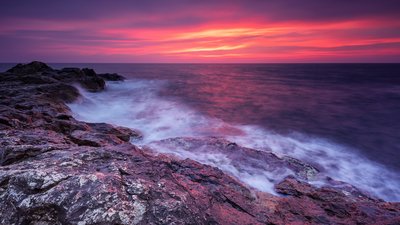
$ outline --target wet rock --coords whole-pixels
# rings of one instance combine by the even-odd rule
[[[71,84],[78,83],[84,88],[88,90],[94,92],[103,90],[105,87],[105,82],[102,78],[98,76],[94,70],[86,68],[82,69],[76,68],[63,68],[56,74],[56,78],[61,81]]]
[[[114,73],[102,73],[104,74],[99,74],[97,75],[105,80],[110,81],[121,81],[125,80],[125,77],[121,75]]]
[[[56,117],[58,119],[65,120],[69,120],[73,118],[72,116],[67,114],[61,113],[57,114]]]
[[[113,135],[125,142],[129,142],[132,138],[136,139],[140,139],[142,138],[142,134],[138,131],[123,127],[110,125],[111,124],[101,123],[87,123],[87,124],[94,132],[106,134],[111,135]]]
[[[86,77],[82,79],[79,80],[80,84],[86,89],[89,91],[95,92],[103,90],[105,87],[105,81],[99,77],[95,76],[93,77]]]
[[[260,174],[267,172],[274,174],[282,179],[289,174],[297,175],[299,178],[307,180],[312,179],[318,174],[318,170],[312,166],[299,160],[289,157],[283,157],[281,158],[269,151],[261,151],[243,147],[224,139],[212,137],[208,138],[199,138],[177,137],[151,143],[149,148],[153,147],[159,151],[166,152],[177,149],[197,154],[200,156],[205,155],[204,158],[208,158],[205,154],[216,155],[220,154],[221,161],[216,161],[215,164],[228,163],[225,167],[229,167],[233,166],[237,171],[248,171],[254,173],[258,171]]]
[[[304,195],[310,194],[313,190],[312,186],[306,183],[299,181],[293,177],[292,176],[288,176],[288,177],[284,179],[285,180],[281,182],[275,186],[275,187],[278,192],[279,193],[298,197]]]
[[[288,164],[289,164],[289,167],[293,168],[293,169],[299,176],[300,177],[306,180],[311,180],[317,176],[319,172],[317,168],[307,163],[289,156],[285,156],[281,158]]]
[[[86,123],[77,121],[74,119],[65,120],[63,119],[50,119],[46,118],[43,120],[38,120],[34,123],[34,127],[42,127],[45,129],[54,131],[58,133],[63,133],[61,134],[67,135],[71,134],[73,131],[78,130],[85,130],[89,129]]]
[[[395,203],[391,204],[391,210],[385,209],[385,202],[367,197],[364,195],[357,195],[328,187],[318,188],[297,180],[293,177],[289,177],[275,186],[278,192],[289,196],[280,200],[276,213],[279,217],[270,219],[275,223],[303,223],[305,222],[313,224],[394,224],[400,221],[400,217],[398,213],[400,212],[400,203]]]
[[[89,131],[76,130],[71,133],[70,137],[73,142],[79,145],[83,145],[96,147],[110,145],[115,145],[122,144],[129,141],[125,141],[117,137],[117,136],[104,133],[98,133],[90,131]]]

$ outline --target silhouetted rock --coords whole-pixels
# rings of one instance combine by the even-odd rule
[[[98,91],[105,87],[100,83],[85,85],[85,81],[104,81],[92,70],[71,69],[53,70],[42,63],[34,62],[27,67],[19,65],[0,75],[0,224],[197,224],[400,224],[400,205],[371,198],[348,185],[347,188],[314,187],[300,180],[311,179],[318,174],[318,170],[299,160],[287,157],[279,157],[270,152],[262,152],[242,147],[234,143],[218,138],[201,139],[187,138],[175,138],[153,143],[152,147],[178,147],[188,152],[199,153],[201,147],[205,152],[217,150],[224,154],[233,162],[240,160],[246,165],[258,166],[262,170],[289,168],[293,174],[276,185],[276,191],[284,196],[277,196],[252,189],[219,169],[187,159],[182,160],[170,155],[158,154],[140,149],[129,142],[133,138],[141,138],[140,132],[103,123],[87,123],[74,119],[66,103],[79,99],[79,91],[72,85],[80,84],[85,88]],[[232,164],[240,169],[239,164]]]
[[[63,68],[59,71],[61,72],[70,73],[74,73],[78,74],[81,73],[81,69],[80,68],[72,67],[65,67],[67,68]]]
[[[81,70],[82,69],[76,68],[63,68],[55,75],[57,79],[64,82],[73,84],[74,83],[78,83],[83,87],[89,91],[90,91],[94,92],[103,90],[105,87],[105,82],[101,77],[97,76],[97,75],[94,70],[85,68]]]
[[[87,76],[92,77],[96,77],[97,75],[96,73],[93,69],[85,68],[81,70],[83,71],[82,72]]]
[[[80,80],[79,81],[82,86],[86,89],[93,92],[100,91],[104,89],[105,87],[105,82],[102,78],[95,76],[93,77],[86,77]]]
[[[18,64],[12,68],[8,70],[7,71],[7,72],[20,75],[21,74],[34,74],[40,72],[53,71],[53,69],[44,63],[36,61],[33,61],[33,62],[26,64]]]
[[[126,80],[124,79],[126,78],[121,75],[114,73],[104,73],[102,74],[97,74],[97,75],[105,80],[112,81],[121,81]]]

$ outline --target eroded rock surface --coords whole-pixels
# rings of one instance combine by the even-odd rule
[[[317,170],[295,159],[279,158],[272,154],[262,153],[217,139],[203,141],[183,139],[165,140],[163,144],[178,145],[187,150],[196,145],[203,145],[204,149],[220,146],[233,160],[247,160],[251,164],[251,158],[261,159],[266,164],[258,166],[264,169],[275,167],[289,167],[298,178],[289,176],[276,186],[276,191],[283,196],[276,196],[250,188],[217,168],[187,159],[181,160],[170,155],[154,154],[150,151],[144,151],[129,143],[130,139],[142,137],[140,133],[129,129],[102,123],[87,123],[75,120],[65,103],[79,99],[79,93],[74,85],[78,84],[91,91],[99,91],[105,88],[103,79],[90,69],[71,68],[55,70],[39,61],[24,65],[19,65],[0,75],[0,224],[160,224],[400,224],[400,203],[389,203],[369,197],[356,190],[342,190],[330,188],[316,188],[298,179],[299,177],[305,180],[313,176]]]

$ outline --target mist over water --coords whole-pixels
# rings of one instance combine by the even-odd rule
[[[165,82],[163,88],[159,89],[158,95],[166,99],[177,101],[209,118],[216,118],[232,124],[251,125],[256,125],[268,130],[285,135],[295,132],[323,138],[351,147],[366,157],[399,171],[400,163],[400,64],[75,64],[71,65],[63,64],[53,64],[57,68],[69,66],[94,68],[98,72],[116,72],[131,78],[157,82]]]
[[[385,200],[392,201],[400,201],[400,178],[396,163],[399,158],[397,133],[395,132],[398,127],[396,103],[400,95],[400,89],[396,79],[391,79],[392,73],[378,78],[371,76],[369,82],[357,83],[355,78],[349,78],[342,82],[340,76],[335,78],[327,76],[327,80],[304,76],[281,79],[277,76],[265,77],[256,65],[247,65],[240,69],[240,73],[226,65],[161,65],[157,66],[143,65],[118,66],[111,64],[92,66],[99,72],[118,72],[131,78],[124,82],[108,82],[106,91],[98,93],[89,93],[82,90],[83,98],[79,101],[69,105],[76,117],[81,120],[93,122],[105,122],[137,129],[143,132],[144,139],[134,144],[151,147],[163,153],[171,153],[183,158],[190,158],[222,169],[249,185],[262,191],[273,193],[273,185],[293,172],[289,170],[271,170],[258,166],[255,158],[255,166],[242,164],[223,152],[217,152],[208,146],[202,147],[194,152],[179,148],[174,145],[162,144],[161,140],[178,137],[192,137],[197,138],[220,137],[236,143],[242,146],[264,151],[271,151],[279,156],[287,155],[303,160],[318,168],[322,173],[309,182],[315,185],[324,185],[327,177],[346,182]],[[343,141],[343,136],[351,136],[350,142]],[[376,143],[369,139],[378,140],[380,148],[370,143]],[[373,160],[375,154],[386,160]],[[386,125],[374,124],[371,118]],[[360,113],[361,120],[357,120],[354,114]],[[384,106],[385,110],[376,108],[376,104]],[[370,152],[373,146],[376,152],[371,156]],[[372,100],[380,97],[381,104]],[[259,73],[259,78],[255,80],[254,73]],[[262,122],[264,117],[272,119]],[[363,109],[358,109],[358,105],[363,105]]]

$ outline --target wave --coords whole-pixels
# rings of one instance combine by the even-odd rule
[[[324,178],[328,177],[351,184],[362,190],[387,201],[400,201],[400,175],[379,164],[365,158],[354,149],[325,139],[294,132],[288,135],[282,135],[255,125],[237,125],[227,123],[220,119],[208,117],[189,107],[178,99],[159,95],[160,91],[168,85],[167,81],[157,80],[130,79],[124,82],[108,82],[105,91],[98,93],[91,93],[80,89],[83,99],[69,105],[76,118],[88,122],[104,122],[140,130],[145,138],[134,143],[140,146],[158,146],[154,148],[162,153],[169,153],[184,158],[188,158],[217,167],[229,173],[248,185],[263,191],[275,194],[273,185],[293,172],[289,170],[270,170],[258,167],[256,163],[244,164],[222,152],[216,150],[208,151],[204,149],[194,152],[168,145],[161,146],[159,141],[179,137],[203,138],[208,137],[220,137],[245,147],[263,151],[270,151],[279,156],[290,156],[306,162],[321,170],[318,179],[308,181],[314,185],[326,185]]]

